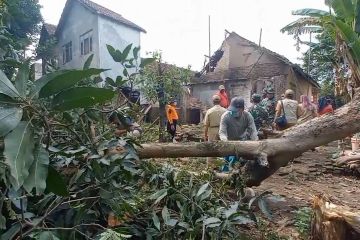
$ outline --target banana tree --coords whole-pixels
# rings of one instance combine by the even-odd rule
[[[297,44],[301,43],[299,36],[306,33],[317,33],[326,31],[334,38],[338,56],[338,60],[334,65],[336,76],[336,85],[337,93],[340,93],[346,90],[351,91],[350,94],[353,95],[352,91],[356,88],[360,86],[360,71],[359,67],[360,61],[360,40],[357,31],[360,25],[358,13],[359,11],[360,2],[351,0],[331,0],[327,2],[330,8],[330,11],[325,11],[317,9],[302,9],[293,11],[293,15],[301,16],[302,17],[281,29],[282,33],[286,32],[294,36],[298,43]],[[348,78],[344,78],[342,74],[344,66],[348,66],[351,73]]]

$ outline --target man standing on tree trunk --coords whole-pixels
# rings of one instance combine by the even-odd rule
[[[257,132],[253,117],[249,112],[244,111],[244,99],[238,97],[234,97],[231,101],[228,111],[223,114],[221,118],[219,132],[219,136],[222,141],[240,141],[251,140],[255,141],[258,140]],[[226,162],[222,170],[225,171],[229,171],[229,167],[231,167],[234,163],[238,161],[237,156],[229,156],[224,158]]]
[[[170,134],[172,138],[172,140],[175,144],[177,142],[175,138],[176,134],[176,130],[177,124],[178,118],[179,120],[178,114],[176,108],[177,104],[178,103],[174,100],[173,99],[167,107],[166,113],[167,115],[167,130]]]

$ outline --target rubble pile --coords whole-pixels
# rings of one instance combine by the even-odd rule
[[[203,134],[204,136],[203,126],[202,124],[196,125],[192,124],[194,125],[182,125],[178,132],[177,133],[176,139],[177,141],[186,142],[190,141],[191,142],[199,142],[203,141]]]
[[[333,159],[333,162],[336,167],[339,168],[344,169],[342,170],[353,175],[360,176],[360,151],[356,151],[354,152],[349,150],[345,150],[340,156]]]

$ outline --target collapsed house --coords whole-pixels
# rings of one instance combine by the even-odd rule
[[[292,63],[286,58],[264,47],[262,47],[242,37],[233,31],[226,37],[219,50],[216,51],[202,71],[195,76],[189,85],[192,97],[199,99],[203,104],[209,107],[212,106],[212,96],[217,92],[219,85],[224,85],[230,98],[240,96],[245,99],[245,105],[249,108],[251,95],[254,93],[262,94],[263,89],[270,86],[274,88],[276,99],[280,99],[281,95],[289,88],[294,90],[298,100],[301,95],[307,95],[315,102],[319,96],[320,87],[318,83],[302,70],[300,66]]]

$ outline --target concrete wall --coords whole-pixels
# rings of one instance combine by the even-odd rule
[[[219,83],[209,83],[205,84],[199,84],[193,85],[191,86],[191,90],[192,96],[200,100],[202,103],[208,107],[211,107],[212,105],[212,97],[218,90],[219,85],[222,85]]]
[[[90,55],[94,52],[94,57],[91,66],[96,68],[100,67],[99,56],[99,47],[98,20],[98,16],[89,11],[76,1],[73,1],[71,9],[66,19],[63,29],[58,37],[58,43],[57,50],[59,63],[59,67],[63,69],[82,69],[85,62]],[[92,37],[93,45],[93,51],[88,54],[83,56],[81,55],[80,40],[80,36],[91,30],[93,33]],[[72,41],[72,60],[64,65],[63,60],[62,46],[71,41]]]
[[[134,48],[140,46],[140,31],[130,28],[126,26],[117,24],[112,21],[102,17],[100,17],[98,22],[99,26],[99,30],[100,42],[99,40],[100,66],[102,68],[111,69],[111,71],[108,71],[103,74],[103,77],[108,77],[115,78],[119,75],[122,75],[123,69],[119,63],[114,62],[111,56],[108,52],[106,45],[108,44],[121,51],[127,46],[132,43]],[[132,50],[130,53],[132,57]]]
[[[234,97],[240,97],[244,98],[246,107],[249,107],[250,105],[251,89],[252,91],[251,81],[235,80],[229,80],[224,83],[222,82],[215,82],[203,84],[196,84],[191,86],[192,96],[198,99],[205,105],[209,108],[213,106],[212,100],[212,96],[218,92],[219,85],[223,84],[227,90],[227,93],[230,100]]]
[[[266,53],[262,54],[263,50],[255,46],[247,40],[232,33],[224,42],[221,48],[224,52],[222,59],[219,61],[215,71],[221,71],[234,68],[240,68],[238,67],[244,68],[249,67],[255,64],[267,64],[269,63],[274,64],[281,63],[281,61],[275,57],[271,55]]]
[[[107,77],[115,78],[119,75],[122,75],[123,69],[118,63],[114,62],[107,49],[106,44],[108,44],[122,51],[125,47],[131,43],[133,43],[133,47],[140,46],[140,31],[128,27],[95,14],[85,8],[80,4],[73,0],[73,4],[64,24],[63,29],[59,38],[59,42],[57,48],[59,63],[59,67],[63,69],[82,69],[85,62],[90,55],[94,53],[94,56],[91,67],[97,68],[112,69],[100,75],[105,79]],[[80,36],[86,33],[92,29],[92,52],[83,56],[81,55]],[[72,60],[64,65],[63,62],[62,46],[71,41],[72,41]]]

